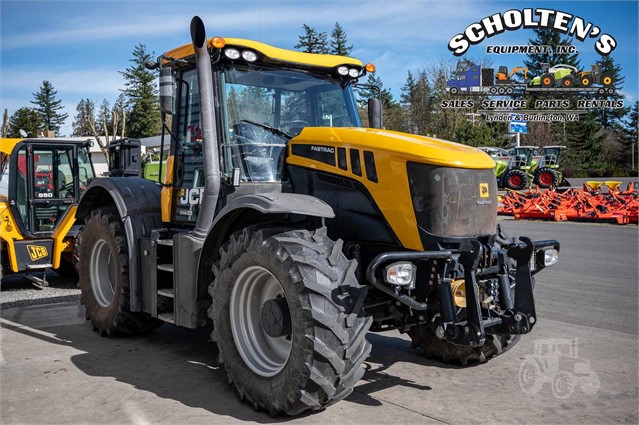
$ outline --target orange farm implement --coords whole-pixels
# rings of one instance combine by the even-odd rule
[[[625,191],[620,189],[621,182],[615,181],[589,181],[584,184],[583,189],[569,189],[561,193],[554,189],[543,191],[536,189],[530,189],[524,192],[516,191],[509,191],[501,198],[498,213],[504,215],[510,215],[517,219],[542,219],[560,221],[579,221],[612,222],[619,224],[637,224],[639,205],[637,187],[634,182],[629,184]],[[604,186],[607,190],[603,190]]]

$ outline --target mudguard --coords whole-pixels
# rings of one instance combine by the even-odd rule
[[[161,189],[159,185],[149,180],[133,177],[112,177],[110,178],[100,178],[92,181],[80,201],[76,215],[76,218],[81,224],[93,209],[102,207],[115,206],[124,224],[129,252],[129,273],[131,298],[130,307],[132,311],[141,311],[141,305],[139,277],[139,264],[138,239],[150,237],[151,231],[162,227],[160,195]]]
[[[250,208],[258,211],[264,214],[295,214],[326,218],[335,218],[334,210],[325,202],[315,197],[308,195],[289,193],[268,193],[266,194],[251,194],[238,197],[229,202],[216,216],[213,222],[213,227],[228,214],[234,210],[241,208]]]
[[[253,194],[243,195],[231,200],[217,213],[204,243],[198,263],[198,285],[205,293],[212,278],[212,267],[215,255],[224,241],[226,235],[235,219],[245,210],[254,210],[266,215],[272,215],[292,214],[324,218],[334,218],[335,214],[331,206],[318,198],[308,195],[275,192],[277,193]]]

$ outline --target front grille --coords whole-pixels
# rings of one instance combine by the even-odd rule
[[[497,205],[497,185],[493,169],[467,169],[437,166],[412,162],[407,162],[407,170],[412,200],[418,226],[424,231],[430,234],[446,238],[476,237],[494,234],[496,227]]]

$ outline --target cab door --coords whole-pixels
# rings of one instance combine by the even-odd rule
[[[71,206],[77,204],[79,191],[77,149],[75,145],[25,144],[18,147],[15,161],[12,165],[15,171],[12,175],[10,195],[10,206],[17,224],[24,239],[14,241],[16,258],[19,270],[50,267],[53,262],[53,236],[70,210]]]

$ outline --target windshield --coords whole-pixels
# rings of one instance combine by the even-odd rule
[[[272,69],[255,66],[237,65],[224,65],[220,74],[222,103],[225,107],[222,126],[227,130],[221,145],[224,157],[224,168],[227,175],[235,168],[240,169],[240,180],[273,182],[281,179],[285,148],[288,140],[301,132],[304,127],[357,127],[361,126],[350,87],[342,88],[339,80],[325,77],[321,78],[312,74],[298,70]]]

